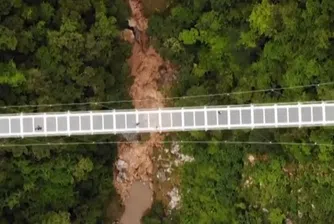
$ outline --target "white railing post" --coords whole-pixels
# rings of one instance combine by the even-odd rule
[[[301,105],[299,101],[298,103],[298,125],[300,129],[302,125],[302,120]]]
[[[321,105],[322,107],[322,114],[323,120],[322,121],[322,125],[325,126],[327,122],[326,119],[326,109],[325,111],[326,107],[325,108],[326,105],[324,101],[323,100]]]
[[[11,136],[12,136],[11,125],[11,118],[8,118],[8,123],[9,127],[8,125],[9,129],[9,133],[7,133]]]
[[[310,105],[311,117],[311,121],[309,122],[313,123],[314,122],[313,115],[313,105]]]
[[[278,125],[278,109],[277,104],[274,104],[274,110],[275,122],[275,126],[277,129]]]
[[[20,116],[20,132],[21,138],[24,138],[23,125],[23,114],[21,111]]]
[[[125,120],[124,118],[125,124],[126,125],[124,125],[126,130],[128,130],[127,121],[127,113],[125,112],[124,114],[125,118],[124,116]]]
[[[90,132],[92,136],[94,134],[93,125],[93,118],[92,111],[89,112],[90,118]]]
[[[230,115],[230,106],[227,106],[227,120],[228,124],[227,122],[228,129],[231,129],[231,125],[230,118],[231,120]]]
[[[139,110],[135,109],[136,121],[135,120],[136,124],[135,123],[136,126],[136,132],[139,133],[139,116],[138,111]]]
[[[240,106],[239,111],[239,116],[240,114],[239,119],[239,124],[242,125],[242,109]]]
[[[184,116],[184,109],[182,106],[181,110],[181,114],[182,126],[182,131],[186,130],[185,129],[185,125]]]
[[[55,127],[57,133],[58,131],[58,116],[57,115],[53,115],[54,119],[55,117],[56,123],[55,122],[56,125],[56,129]]]
[[[265,112],[265,108],[262,108],[263,116],[263,124],[266,124],[266,120],[265,117],[266,119]]]
[[[216,128],[219,128],[219,118],[220,110],[218,109],[216,110],[215,111],[216,116],[215,114],[216,117]]]
[[[82,125],[81,118],[81,114],[76,115],[78,116],[79,120],[79,130],[81,133],[82,129]]]
[[[104,116],[102,113],[101,116],[102,120],[101,118],[102,126],[102,132],[106,131],[105,130],[104,121]]]
[[[208,129],[207,118],[207,108],[208,107],[204,106],[204,111],[203,109],[204,113],[204,119],[205,131],[209,130]]]
[[[152,128],[150,126],[150,111],[147,111],[147,121],[148,129]]]
[[[116,128],[116,112],[114,108],[113,111],[113,131],[115,135],[117,133]]]
[[[31,117],[32,121],[32,127],[33,125],[32,130],[32,132],[35,133],[35,118],[34,120],[35,116],[33,116]]]
[[[159,127],[159,131],[161,134],[162,130],[162,120],[161,109],[159,106],[158,115]]]
[[[67,132],[68,136],[71,136],[70,125],[70,111],[68,111],[67,114]],[[58,122],[58,119],[57,120]]]
[[[47,134],[47,126],[46,117],[46,113],[43,113],[43,121],[44,135],[46,138]]]
[[[196,128],[196,115],[195,111],[192,111],[193,115],[193,118],[194,124],[193,126],[196,130],[195,126]]]
[[[251,129],[254,129],[254,125],[255,127],[254,122],[254,106],[255,105],[251,104]]]

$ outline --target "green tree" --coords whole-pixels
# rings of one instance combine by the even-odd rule
[[[70,224],[70,214],[66,212],[57,212],[59,213],[53,212],[49,212],[51,213],[46,214],[44,220],[43,218],[42,224]]]
[[[76,103],[91,101],[119,100],[128,97],[125,78],[127,74],[126,60],[129,56],[130,46],[119,38],[120,30],[126,20],[120,21],[116,20],[124,11],[125,4],[117,0],[112,1],[88,0],[78,2],[73,0],[47,1],[13,0],[0,2],[0,84],[1,106],[10,105]],[[57,146],[40,146],[3,148],[0,152],[0,205],[1,223],[100,223],[103,219],[105,207],[108,200],[113,200],[118,204],[112,182],[112,165],[116,156],[114,146],[108,145],[67,145],[66,141],[115,141],[113,136],[92,136],[92,138],[56,138],[51,140],[65,144]],[[2,113],[14,113],[27,112],[101,109],[100,105],[93,107],[88,105],[84,107],[32,107],[3,109]],[[13,139],[7,141],[12,144],[41,143],[46,139]]]
[[[3,50],[15,50],[17,45],[17,40],[15,36],[15,32],[1,25],[0,26],[0,49]]]
[[[13,61],[8,62],[10,63],[0,63],[0,83],[3,84],[9,84],[15,86],[16,86],[24,82],[25,81],[25,77],[21,72],[17,70],[16,65]]]

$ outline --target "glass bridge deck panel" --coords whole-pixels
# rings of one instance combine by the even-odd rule
[[[143,132],[158,132],[202,130],[233,129],[269,128],[290,127],[325,126],[334,126],[334,102],[330,101],[313,102],[282,104],[220,106],[206,107],[202,106],[190,108],[179,108],[131,110],[101,111],[57,112],[48,113],[0,115],[0,138],[19,137],[50,136],[56,135],[61,136],[76,134],[82,135],[103,133],[108,134]]]

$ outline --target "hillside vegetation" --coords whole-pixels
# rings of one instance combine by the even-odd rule
[[[126,24],[129,9],[122,0],[47,0],[0,0],[0,106],[10,105],[76,103],[91,101],[105,101],[123,99],[127,96],[125,78],[128,73],[125,59],[129,56],[130,45],[119,40],[119,32]],[[27,147],[13,147],[1,148],[0,155],[0,223],[62,223],[102,223],[107,202],[114,201],[117,205],[117,200],[112,183],[112,166],[117,150],[114,145],[71,145],[73,146]],[[12,108],[1,109],[2,113],[29,111],[55,111],[108,108],[108,104],[103,107],[87,105],[79,107],[70,107],[66,106],[50,107]],[[83,138],[36,139],[11,141],[11,143],[35,143],[103,140],[107,141],[114,140],[114,137],[101,137]]]
[[[306,87],[208,97],[175,100],[171,103],[176,106],[302,101],[334,99],[334,86],[321,84],[334,81],[334,0],[170,0],[165,11],[150,15],[149,34],[154,45],[164,57],[172,61],[178,70],[178,80],[172,92],[174,96],[183,96],[245,91],[300,86]],[[129,81],[126,60],[129,56],[130,46],[119,39],[120,29],[125,28],[129,12],[124,0],[0,0],[0,106],[34,104],[77,103],[91,101],[108,101],[128,98],[126,91]],[[195,162],[184,165],[181,171],[182,206],[180,211],[166,218],[159,202],[144,219],[144,223],[185,223],[189,224],[234,223],[267,223],[280,224],[284,222],[301,223],[330,223],[334,218],[334,160],[333,147],[319,145],[276,145],[224,144],[182,144],[182,150],[194,156]],[[117,199],[112,184],[112,166],[117,148],[112,145],[79,145],[70,146],[20,147],[0,148],[0,223],[101,223],[105,214],[107,200],[113,202],[114,208],[108,216],[113,218],[118,211]],[[172,136],[175,140],[287,142],[307,143],[312,142],[333,144],[333,128],[307,128],[270,130],[202,132],[182,133]],[[29,112],[64,110],[122,108],[130,105],[99,105],[11,108],[0,108],[1,113]],[[1,143],[27,143],[114,140],[111,136],[46,139],[8,140]]]
[[[167,11],[150,16],[149,30],[155,45],[165,57],[173,61],[179,68],[178,84],[174,91],[174,96],[180,96],[256,90],[305,85],[312,85],[304,88],[299,88],[215,97],[206,97],[195,99],[181,99],[174,102],[175,106],[225,104],[281,102],[319,100],[334,100],[334,86],[317,86],[316,84],[334,81],[334,0],[306,0],[290,1],[268,0],[174,0]],[[182,207],[180,214],[180,223],[282,223],[289,220],[293,223],[327,223],[334,220],[334,198],[333,147],[323,146],[290,145],[208,144],[183,144],[183,150],[194,156],[196,162],[185,165],[182,171]],[[333,128],[310,128],[308,129],[293,129],[242,131],[198,132],[178,134],[176,140],[231,141],[290,142],[305,143],[312,142],[333,144]],[[164,223],[158,219],[154,222],[154,212],[151,223]]]

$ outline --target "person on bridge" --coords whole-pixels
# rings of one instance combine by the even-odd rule
[[[38,125],[35,129],[35,131],[38,131],[42,130],[42,127]]]

